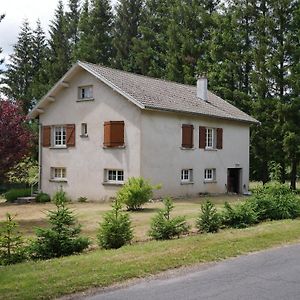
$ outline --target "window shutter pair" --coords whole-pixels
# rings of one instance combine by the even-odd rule
[[[183,124],[182,127],[182,147],[185,148],[193,148],[193,129],[194,129],[193,125],[187,124]]]
[[[206,127],[199,126],[199,148],[204,149],[205,149],[206,145]],[[223,129],[221,128],[217,128],[216,131],[216,148],[219,149],[223,149]]]
[[[69,125],[65,125],[66,129],[66,146],[69,147],[74,147],[75,145],[75,124],[67,124]],[[42,131],[42,146],[45,147],[50,147],[51,145],[51,126],[43,126]]]
[[[115,147],[124,146],[124,121],[106,121],[108,122],[104,122],[104,146],[107,147]]]

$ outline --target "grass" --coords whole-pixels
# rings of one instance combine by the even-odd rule
[[[35,232],[35,227],[43,227],[47,226],[46,219],[46,211],[54,208],[54,205],[50,203],[40,204],[33,204],[21,205],[0,203],[0,221],[5,219],[5,213],[17,214],[16,220],[19,222],[21,232],[28,236],[33,236]],[[104,213],[111,209],[110,203],[85,202],[87,203],[74,203],[70,204],[70,208],[76,213],[78,220],[83,226],[82,228],[83,234],[88,235],[92,240],[96,240],[96,233],[99,227],[99,223],[102,219]],[[240,196],[230,196],[223,195],[219,196],[184,199],[175,200],[174,215],[186,215],[188,222],[192,225],[194,225],[196,217],[200,211],[200,204],[207,199],[211,200],[219,207],[223,206],[224,201],[228,201],[231,203],[244,200],[244,197]],[[148,239],[147,232],[149,229],[150,220],[162,206],[162,202],[154,202],[146,205],[142,211],[130,213],[134,228],[135,241],[143,241]]]
[[[169,241],[154,241],[138,243],[115,250],[98,250],[79,255],[45,261],[29,262],[0,268],[0,299],[51,299],[59,296],[84,290],[95,286],[103,287],[132,278],[142,277],[172,268],[191,265],[197,263],[217,261],[242,254],[288,243],[300,241],[300,220],[285,220],[283,221],[266,222],[256,226],[241,230],[224,230],[215,234],[201,234]]]

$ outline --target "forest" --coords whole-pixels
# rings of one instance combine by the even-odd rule
[[[194,85],[198,74],[206,74],[210,90],[260,121],[261,125],[251,127],[250,170],[251,179],[266,182],[270,180],[290,181],[291,188],[295,189],[299,173],[300,151],[300,22],[300,4],[298,0],[126,0],[120,0],[113,6],[109,0],[69,0],[66,6],[59,0],[53,18],[50,22],[49,33],[45,33],[37,16],[36,26],[31,28],[27,19],[23,22],[15,45],[8,61],[0,60],[0,69],[4,70],[1,75],[0,90],[4,98],[12,102],[18,101],[21,107],[20,114],[26,115],[56,81],[78,60],[86,61],[148,76]],[[0,132],[5,126],[4,121],[0,119]],[[5,12],[0,12],[0,23],[5,16]]]

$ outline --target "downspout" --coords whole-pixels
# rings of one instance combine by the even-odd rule
[[[40,118],[38,118],[39,135],[38,152],[38,163],[39,167],[38,182],[38,191],[40,192],[42,189],[42,185],[41,181],[42,177],[42,124],[40,122]]]

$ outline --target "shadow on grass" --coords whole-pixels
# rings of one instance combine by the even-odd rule
[[[143,213],[150,213],[157,212],[161,209],[159,208],[140,208],[142,209],[132,211],[132,210],[126,212],[134,213],[138,213],[136,214]]]

